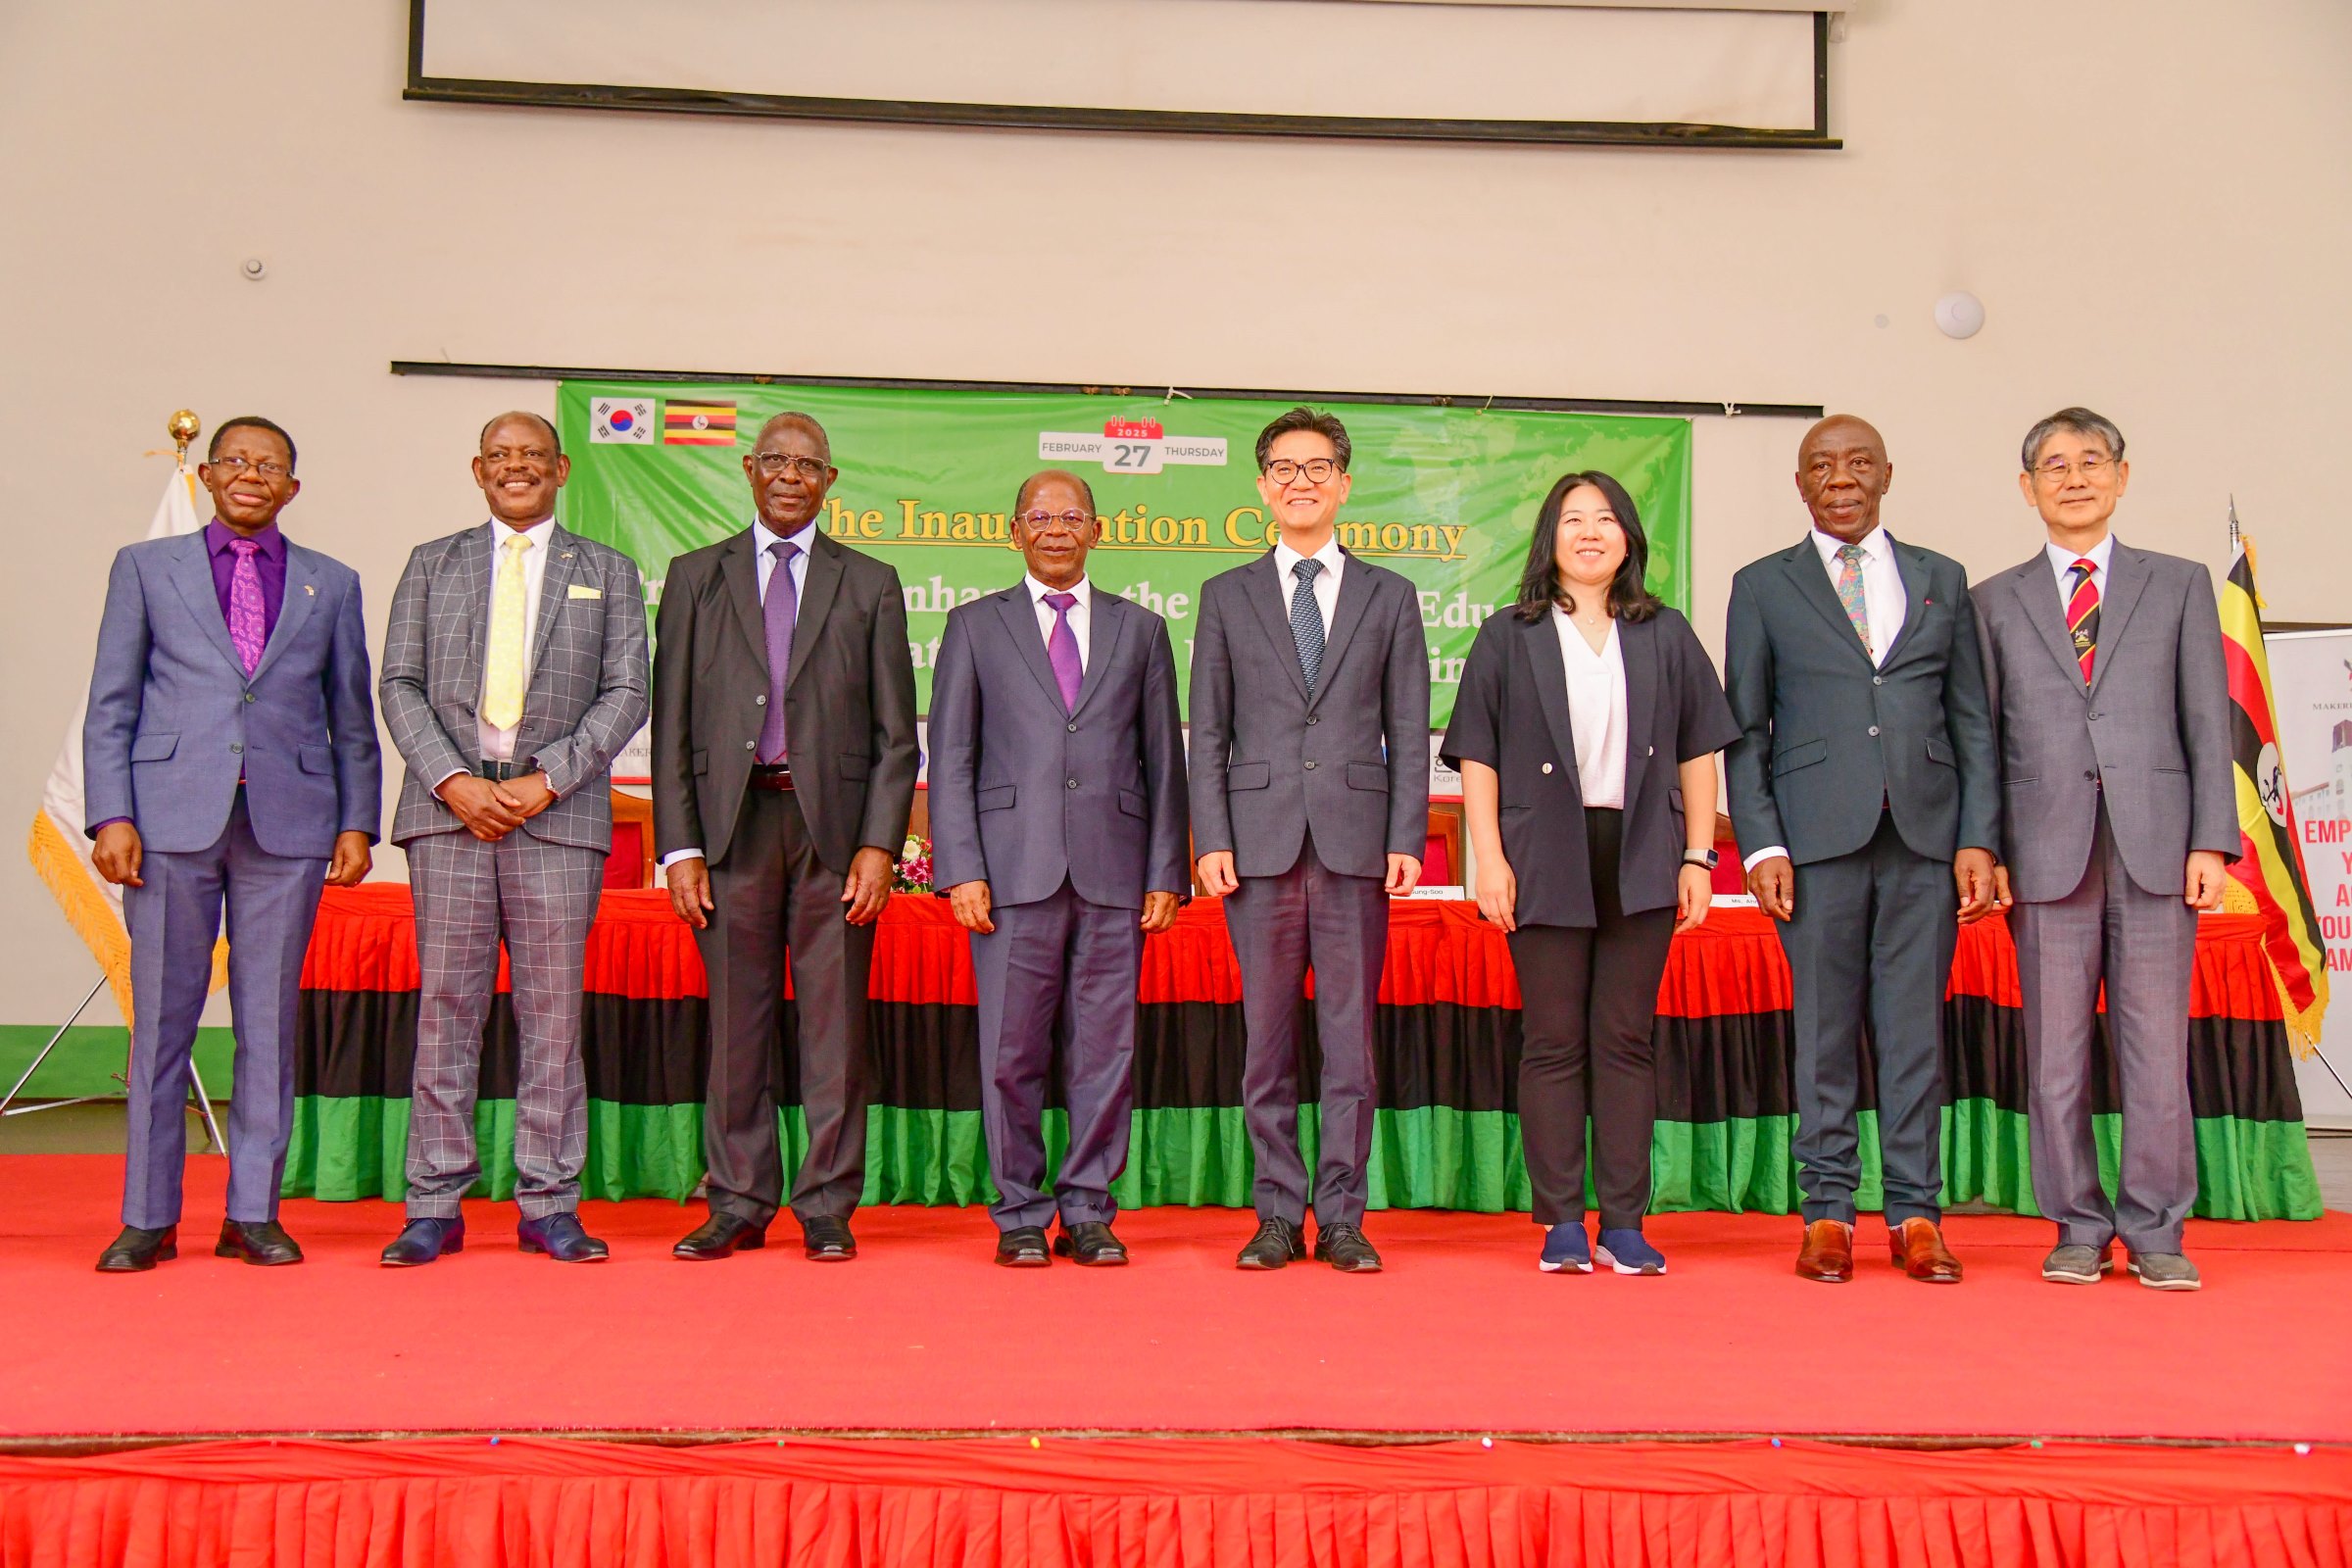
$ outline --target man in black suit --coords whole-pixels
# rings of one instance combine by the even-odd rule
[[[661,597],[653,676],[655,833],[674,908],[696,929],[709,977],[711,1054],[704,1123],[710,1218],[674,1248],[679,1258],[711,1259],[759,1247],[784,1194],[770,1069],[788,949],[797,1006],[800,1078],[809,1147],[790,1195],[811,1260],[848,1260],[857,1250],[848,1221],[862,1192],[865,1134],[867,988],[875,921],[887,903],[910,811],[917,765],[916,711],[904,604],[895,568],[833,542],[817,525],[837,472],[823,428],[806,414],[769,418],[744,463],[757,514],[749,529],[671,561]]]
[[[1309,1180],[1298,1142],[1298,1031],[1305,974],[1312,965],[1321,1069],[1315,1256],[1346,1272],[1378,1272],[1382,1260],[1361,1230],[1375,1106],[1374,1009],[1385,957],[1389,898],[1411,892],[1426,845],[1430,699],[1427,649],[1412,582],[1341,549],[1334,526],[1350,487],[1348,435],[1338,417],[1298,408],[1270,422],[1256,443],[1259,493],[1280,531],[1274,550],[1203,583],[1191,675],[1191,795],[1200,886],[1223,899],[1242,975],[1248,1043],[1244,1086],[1259,1228],[1236,1259],[1243,1269],[1275,1269],[1299,1256]]]
[[[1735,578],[1729,609],[1726,692],[1742,734],[1725,754],[1730,808],[1753,895],[1780,926],[1793,980],[1798,1157],[1807,1229],[1795,1269],[1802,1278],[1835,1283],[1851,1278],[1858,1154],[1859,1057],[1866,1019],[1876,1048],[1886,1215],[1893,1262],[1915,1280],[1952,1284],[1962,1272],[1940,1238],[1941,1010],[1959,923],[1992,907],[1998,799],[1989,709],[1967,577],[1955,561],[1889,538],[1878,517],[1892,475],[1879,432],[1852,416],[1832,416],[1805,434],[1795,480],[1814,522],[1808,539],[1745,566]]]
[[[1189,883],[1184,746],[1171,646],[1163,617],[1091,582],[1084,567],[1102,528],[1090,488],[1076,474],[1047,469],[1021,485],[1010,529],[1029,568],[1020,584],[951,611],[936,664],[929,730],[934,878],[970,937],[978,1002],[984,1131],[997,1189],[998,1263],[1018,1268],[1051,1264],[1045,1226],[1058,1211],[1062,1233],[1053,1250],[1090,1266],[1125,1264],[1126,1249],[1109,1228],[1116,1206],[1109,1189],[1128,1158],[1138,981],[1144,933],[1168,929]],[[1070,1137],[1054,1182],[1047,1184],[1043,1118],[1058,1031]]]

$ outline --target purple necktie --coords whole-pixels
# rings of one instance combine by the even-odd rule
[[[1074,710],[1081,688],[1083,672],[1077,640],[1067,618],[1069,610],[1076,602],[1076,595],[1065,592],[1054,592],[1042,596],[1042,601],[1055,612],[1055,620],[1048,639],[1048,658],[1065,706],[1065,710]]]
[[[768,546],[774,561],[762,605],[766,654],[770,671],[765,715],[760,732],[758,755],[762,762],[776,764],[786,760],[786,740],[784,703],[797,616],[797,594],[790,567],[801,547],[786,540]]]
[[[259,547],[253,539],[235,538],[229,544],[235,558],[229,587],[226,626],[244,673],[250,677],[260,662],[266,644],[265,604],[254,557]]]

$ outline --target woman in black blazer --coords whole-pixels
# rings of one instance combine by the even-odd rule
[[[1460,771],[1481,913],[1506,931],[1524,1001],[1519,1107],[1536,1221],[1547,1228],[1540,1268],[1592,1272],[1583,1212],[1587,1105],[1593,1121],[1600,1258],[1622,1274],[1663,1274],[1666,1260],[1642,1237],[1656,1099],[1651,1035],[1656,996],[1673,932],[1697,926],[1709,909],[1718,753],[1739,734],[1712,663],[1685,618],[1645,589],[1646,541],[1632,498],[1605,472],[1570,472],[1553,486],[1539,512],[1517,606],[1483,624],[1464,670],[1442,756]]]

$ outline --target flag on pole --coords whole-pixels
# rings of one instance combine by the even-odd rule
[[[2280,997],[2290,1041],[2298,1056],[2315,1053],[2328,997],[2328,960],[2299,850],[2299,835],[2280,757],[2255,573],[2253,542],[2238,531],[2232,507],[2231,528],[2235,554],[2220,602],[2234,743],[2234,777],[2242,854],[2230,867],[2224,907],[2231,912],[2256,914],[2264,923],[2264,945]]]
[[[27,850],[33,868],[57,899],[69,924],[85,943],[105,972],[126,1022],[132,1017],[128,937],[122,915],[121,890],[98,874],[91,860],[92,841],[86,836],[82,746],[87,693],[76,699],[74,710],[31,827]],[[196,508],[197,483],[194,473],[182,464],[168,482],[146,537],[152,539],[195,532],[201,525]],[[216,945],[213,990],[225,980],[225,945]]]

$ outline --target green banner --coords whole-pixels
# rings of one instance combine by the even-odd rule
[[[950,608],[1017,582],[1022,569],[1006,530],[1017,485],[1041,467],[1065,467],[1089,481],[1105,528],[1089,576],[1167,616],[1180,669],[1189,667],[1191,625],[1202,581],[1271,547],[1272,526],[1255,491],[1254,439],[1287,401],[791,385],[565,381],[559,391],[559,425],[573,466],[561,511],[565,527],[622,550],[642,564],[653,606],[670,559],[749,525],[753,505],[742,464],[765,418],[790,409],[809,413],[825,426],[840,474],[822,526],[839,541],[891,563],[904,584],[919,699],[928,710],[929,670]],[[1562,472],[1599,468],[1617,476],[1637,502],[1650,544],[1649,584],[1673,605],[1688,608],[1690,425],[1682,418],[1335,403],[1351,435],[1353,487],[1339,527],[1345,548],[1406,575],[1418,586],[1431,655],[1434,723],[1443,727],[1477,624],[1515,597],[1537,507]]]

